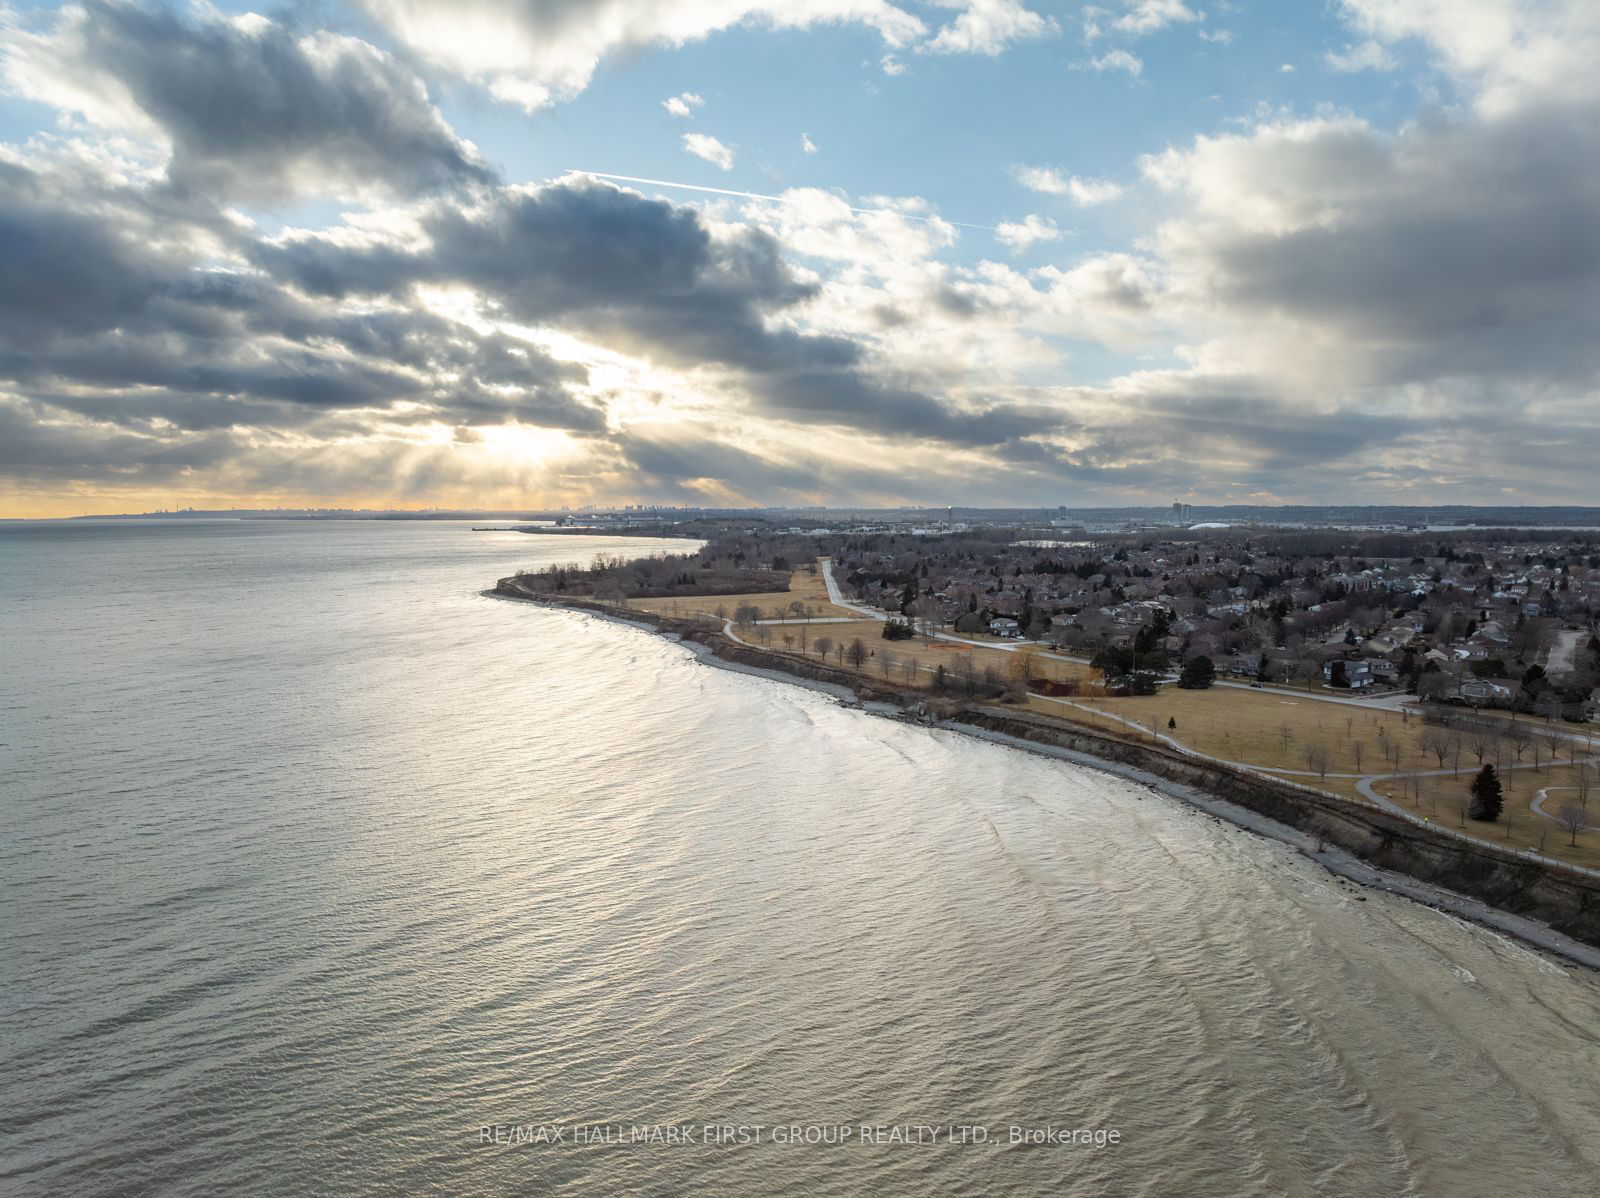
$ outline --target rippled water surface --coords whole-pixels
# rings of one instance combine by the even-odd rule
[[[874,717],[790,686],[703,667],[673,643],[612,623],[479,596],[512,568],[618,548],[617,542],[471,532],[461,524],[255,523],[0,525],[0,1190],[10,1193],[1030,1193],[1192,1195],[1590,1195],[1600,1190],[1600,989],[1595,976],[1428,909],[1344,885],[1292,854],[1118,778]],[[482,1144],[481,1126],[545,1124],[940,1125],[934,1144],[759,1144]],[[1011,1147],[1012,1126],[1116,1129],[1115,1147]],[[984,1126],[988,1144],[950,1144],[948,1124]]]

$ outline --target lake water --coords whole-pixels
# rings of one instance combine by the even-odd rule
[[[1437,912],[1341,883],[1294,854],[1131,783],[987,743],[876,718],[791,686],[704,667],[676,644],[614,623],[479,595],[512,569],[625,548],[619,541],[471,532],[464,524],[264,522],[0,525],[0,1190],[9,1194],[608,1193],[1330,1195],[1591,1195],[1600,1189],[1600,985],[1594,975]],[[1010,1127],[1117,1131],[1117,1144],[1012,1145]],[[861,1126],[936,1125],[933,1142],[862,1143]],[[688,1124],[692,1142],[629,1141],[629,1128]],[[763,1126],[752,1142],[706,1143],[705,1124]],[[494,1124],[509,1141],[558,1124],[565,1143],[483,1141]],[[614,1142],[573,1143],[574,1127],[615,1127]]]

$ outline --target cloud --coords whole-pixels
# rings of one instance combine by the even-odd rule
[[[134,132],[164,145],[168,181],[180,192],[275,201],[310,192],[411,194],[488,181],[493,175],[471,146],[458,138],[431,104],[423,84],[404,65],[365,42],[324,32],[301,34],[259,17],[228,20],[211,13],[184,20],[171,12],[108,0],[62,10],[44,33],[28,33],[13,24],[0,33],[6,82],[18,93],[80,115],[101,128]]]
[[[735,160],[735,152],[733,148],[726,145],[713,136],[697,133],[688,133],[683,135],[682,142],[687,152],[712,164],[724,171],[732,170]]]
[[[809,135],[803,132],[800,137],[800,143],[802,151],[807,155],[814,155],[819,152],[818,148]]]
[[[1330,69],[1344,73],[1353,73],[1366,70],[1381,71],[1391,71],[1398,65],[1390,52],[1379,42],[1370,39],[1348,46],[1342,51],[1330,51],[1324,58]]]
[[[963,12],[951,23],[941,28],[934,37],[918,46],[919,52],[931,54],[972,53],[995,57],[1014,42],[1053,36],[1059,33],[1059,27],[1053,18],[1045,17],[1023,7],[1019,0],[965,0]]]
[[[726,369],[730,385],[767,418],[969,445],[989,444],[1022,437],[1052,426],[1049,415],[995,402],[952,405],[923,390],[877,377],[866,346],[855,336],[802,332],[793,319],[820,289],[787,266],[778,240],[746,225],[711,231],[693,209],[677,207],[579,176],[538,188],[505,188],[468,204],[439,200],[418,216],[420,240],[412,246],[380,242],[358,245],[337,234],[295,234],[262,244],[253,251],[256,265],[313,295],[339,301],[383,299],[403,306],[423,287],[469,288],[493,317],[524,326],[548,325],[679,370]],[[894,218],[865,214],[866,222]]]
[[[1066,175],[1056,168],[1036,166],[1020,165],[1013,168],[1013,176],[1019,184],[1030,190],[1044,194],[1068,196],[1078,207],[1088,207],[1115,200],[1123,194],[1122,186],[1110,180],[1085,179]]]
[[[1038,243],[1059,240],[1063,235],[1058,226],[1050,219],[1031,214],[1019,222],[1002,222],[996,229],[996,239],[1015,253],[1020,253]]]
[[[1260,371],[1283,377],[1384,387],[1469,387],[1491,379],[1516,380],[1522,387],[1567,386],[1589,394],[1600,374],[1600,347],[1592,314],[1600,309],[1600,247],[1591,216],[1600,206],[1600,126],[1587,106],[1541,106],[1484,120],[1463,114],[1415,124],[1389,136],[1352,117],[1272,122],[1245,133],[1209,139],[1145,160],[1150,179],[1191,204],[1188,214],[1163,229],[1159,243],[1183,290],[1236,322],[1215,350]]]
[[[1093,69],[1100,72],[1113,71],[1124,71],[1135,78],[1142,74],[1144,63],[1138,57],[1123,49],[1114,49],[1089,61],[1088,65]]]
[[[692,92],[685,92],[662,101],[662,105],[669,114],[675,117],[686,119],[692,117],[694,110],[704,105],[705,100],[699,95]]]
[[[482,85],[499,100],[533,111],[583,92],[603,60],[649,49],[680,47],[735,28],[804,29],[834,25],[856,25],[876,32],[887,49],[880,63],[885,74],[898,75],[906,69],[896,52],[997,55],[1013,43],[1058,33],[1056,21],[1026,8],[1020,0],[933,0],[942,7],[962,10],[955,18],[932,33],[917,12],[921,4],[882,0],[355,0],[390,35],[431,67]]]
[[[1214,44],[1227,45],[1232,43],[1236,38],[1235,32],[1226,29],[1210,30],[1201,29],[1198,33],[1199,38],[1203,41]]]
[[[1514,483],[1546,498],[1584,499],[1600,443],[1600,127],[1591,6],[1520,0],[1345,2],[1349,60],[1429,60],[1442,101],[1389,128],[1332,108],[1279,112],[1178,141],[1138,163],[1161,214],[1117,245],[1026,266],[1007,257],[1064,235],[1045,214],[1001,224],[994,243],[962,233],[917,196],[848,198],[815,188],[685,207],[577,176],[534,186],[501,182],[443,120],[404,60],[352,38],[258,17],[98,3],[8,20],[3,37],[8,84],[63,113],[61,131],[0,148],[0,495],[190,493],[518,502],[656,498],[724,503],[934,499],[1019,503],[1197,489],[1218,497],[1469,499]],[[472,78],[560,90],[559,67],[733,27],[850,21],[904,56],[960,26],[980,54],[979,18],[1006,6],[943,5],[943,27],[896,25],[905,7],[844,0],[808,5],[465,0],[456,11],[541,30],[538,47]],[[1012,171],[1021,186],[1084,206],[1116,199],[1123,185],[1033,164]],[[307,228],[258,227],[233,207],[290,199]]]
[[[1478,105],[1486,112],[1507,112],[1536,98],[1569,103],[1592,103],[1600,98],[1600,80],[1592,66],[1600,54],[1600,6],[1578,0],[1472,0],[1460,4],[1444,0],[1341,0],[1340,14],[1356,33],[1384,48],[1413,39],[1423,44],[1441,67],[1475,93]]]
[[[604,408],[580,392],[587,378],[583,366],[557,360],[527,341],[442,318],[420,306],[365,305],[360,311],[306,301],[263,273],[225,262],[240,245],[220,242],[214,229],[161,199],[159,191],[52,165],[0,161],[0,390],[16,413],[31,413],[42,431],[28,443],[45,447],[101,441],[137,449],[129,461],[172,464],[190,447],[232,445],[242,453],[252,439],[427,422],[518,423],[591,435],[606,428]]]
[[[1203,19],[1203,14],[1192,9],[1180,0],[1124,0],[1125,12],[1111,22],[1111,26],[1119,32],[1137,37],[1156,32],[1175,24],[1197,22]]]
[[[364,9],[412,52],[437,68],[481,84],[499,99],[533,110],[583,91],[602,59],[652,48],[681,47],[727,29],[743,26],[801,30],[823,24],[853,23],[874,30],[890,48],[903,47],[926,35],[924,23],[905,8],[885,0],[479,0],[357,0]]]

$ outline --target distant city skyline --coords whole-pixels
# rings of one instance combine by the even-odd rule
[[[347,0],[286,8],[94,0],[0,11],[0,517],[192,507],[546,508],[630,504],[872,507],[1578,503],[1594,497],[1600,340],[1600,6],[1560,0],[1346,0],[1310,5],[1174,0]]]

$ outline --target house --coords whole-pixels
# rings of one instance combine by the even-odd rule
[[[1490,706],[1510,705],[1514,695],[1514,688],[1509,683],[1483,679],[1470,679],[1461,683],[1458,689],[1459,696],[1465,701],[1475,706],[1485,705]]]
[[[1335,660],[1323,663],[1323,674],[1325,682],[1332,685],[1341,668],[1347,686],[1341,689],[1361,690],[1369,688],[1373,685],[1374,679],[1371,662],[1364,660]]]
[[[1586,717],[1592,720],[1600,713],[1600,686],[1591,690],[1583,705]]]
[[[990,621],[989,630],[992,635],[1007,637],[1019,637],[1021,633],[1021,628],[1018,621],[1010,618],[998,618]]]

